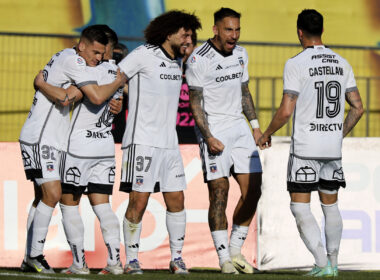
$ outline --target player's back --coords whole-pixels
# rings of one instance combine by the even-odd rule
[[[123,148],[131,144],[138,144],[162,148],[176,148],[178,145],[178,140],[176,132],[176,125],[179,97],[182,81],[182,73],[180,60],[171,59],[164,49],[158,46],[150,45],[146,44],[139,47],[132,52],[119,63],[119,66],[129,79],[128,84],[129,108],[126,130],[123,137]]]
[[[107,157],[114,156],[114,140],[111,132],[114,115],[110,111],[109,100],[100,105],[94,105],[84,94],[82,101],[76,105],[74,109],[70,126],[70,132],[68,138],[67,152],[74,156],[87,157]],[[87,70],[89,71],[100,86],[111,83],[116,79],[117,67],[115,64],[114,60],[101,62],[101,64],[95,67],[88,67]],[[112,98],[118,98],[122,96],[123,92],[123,88],[121,88],[117,91],[116,91]]]
[[[52,102],[39,91],[37,90],[34,96],[32,105],[27,119],[22,129],[20,136],[20,141],[29,144],[34,144],[39,143],[43,140],[53,147],[61,149],[62,139],[63,141],[68,129],[70,120],[69,117],[69,106],[63,107]],[[69,87],[71,82],[70,78],[65,73],[64,65],[67,59],[73,55],[77,56],[74,49],[66,49],[54,54],[43,70],[44,80],[48,83],[54,86],[65,88]],[[81,57],[79,63],[85,63]]]
[[[345,103],[345,93],[356,89],[356,84],[351,67],[346,60],[325,46],[315,46],[307,48],[301,53],[287,61],[284,72],[284,92],[297,94],[298,96],[293,118],[293,130],[291,152],[299,157],[306,158],[314,158],[337,159],[341,158],[341,148],[343,136],[344,107]]]

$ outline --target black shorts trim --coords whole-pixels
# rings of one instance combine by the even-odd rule
[[[25,169],[26,178],[29,180],[35,181],[33,180],[37,178],[41,178],[43,177],[42,172],[42,170],[40,169],[28,169],[26,171]]]
[[[336,181],[320,179],[319,181],[319,185],[321,189],[329,190],[330,191],[339,190],[340,187],[346,188],[346,183],[343,179],[343,181]]]
[[[87,187],[87,191],[84,193],[89,194],[94,193],[103,194],[112,195],[113,191],[113,186],[111,183],[110,185],[106,184],[100,184],[92,183],[90,182]]]
[[[86,186],[77,186],[70,184],[65,183],[61,183],[62,190],[62,194],[69,194],[78,195],[83,194],[86,188]]]
[[[132,187],[132,183],[130,182],[121,182],[120,184],[119,191],[120,191],[124,192],[129,193],[133,191]],[[154,188],[153,193],[161,192],[160,191],[160,183],[158,182],[156,182]]]
[[[313,191],[317,191],[319,188],[331,191],[337,190],[341,187],[345,188],[346,186],[346,182],[344,181],[333,181],[321,179],[320,178],[319,182],[313,183],[305,183],[287,182],[287,189],[289,192],[308,193],[312,192]]]

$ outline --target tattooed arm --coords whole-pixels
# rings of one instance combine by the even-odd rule
[[[61,105],[62,106],[67,106],[76,101],[80,100],[83,96],[80,90],[74,86],[71,86],[67,89],[62,88],[51,85],[44,81],[42,71],[40,71],[38,75],[35,77],[34,84],[35,89],[40,91],[51,101]]]
[[[346,92],[346,100],[350,106],[350,108],[348,112],[344,121],[343,130],[343,137],[347,136],[347,135],[357,123],[363,114],[364,111],[363,106],[360,95],[358,90],[354,90],[356,91]]]
[[[242,106],[243,112],[246,117],[249,121],[251,121],[258,118],[257,117],[253,101],[251,94],[249,90],[248,83],[243,83],[241,87],[242,93]],[[255,140],[255,142],[257,145],[259,139],[262,135],[260,128],[253,128],[252,126],[253,132],[253,136]]]
[[[276,132],[278,130],[284,125],[287,123],[293,112],[295,107],[298,96],[297,95],[292,93],[284,92],[280,107],[279,108],[275,114],[270,124],[259,140],[259,145],[261,149],[265,149],[266,147],[265,143],[268,142],[270,143],[270,136]]]
[[[216,154],[222,152],[224,148],[223,144],[211,134],[202,106],[203,94],[202,90],[198,89],[194,89],[190,88],[189,92],[190,98],[190,106],[195,122],[206,142],[210,152],[213,154]]]

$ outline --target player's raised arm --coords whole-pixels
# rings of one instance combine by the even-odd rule
[[[343,137],[345,137],[352,129],[360,119],[363,114],[364,111],[363,106],[360,95],[358,90],[353,90],[355,91],[350,91],[345,93],[346,100],[350,106],[350,108],[344,121],[343,130]]]
[[[190,106],[195,122],[206,142],[211,153],[218,153],[223,151],[224,147],[223,143],[218,140],[219,139],[214,138],[210,131],[201,103],[203,99],[203,93],[201,89],[190,88],[189,91],[190,102]]]
[[[34,80],[34,86],[36,90],[40,90],[48,99],[62,106],[67,106],[76,101],[80,100],[83,96],[80,90],[76,86],[71,86],[66,89],[58,87],[51,85],[44,81],[43,74],[41,70],[37,75]]]
[[[112,94],[113,95],[117,89],[124,86],[127,80],[126,76],[118,69],[116,78],[112,83],[104,85],[99,86],[96,84],[91,83],[80,87],[81,91],[89,98],[90,102],[96,105],[100,105],[110,98]]]

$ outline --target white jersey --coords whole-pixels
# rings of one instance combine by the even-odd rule
[[[158,46],[146,44],[138,47],[126,57],[118,64],[121,70],[125,73],[129,80],[129,109],[126,127],[122,143],[122,148],[125,148],[132,144],[138,144],[155,147],[172,149],[177,148],[178,144],[176,129],[177,112],[182,81],[182,76],[181,63],[177,60],[171,59],[164,49]]]
[[[248,68],[248,56],[245,48],[238,46],[235,47],[230,55],[226,55],[220,52],[213,44],[210,39],[199,47],[195,49],[189,58],[187,63],[186,78],[190,89],[199,90],[203,91],[203,107],[210,131],[213,133],[226,129],[235,125],[237,121],[245,120],[242,110],[242,93],[241,88],[243,83],[248,83],[249,79]]]
[[[75,106],[69,131],[67,151],[71,156],[83,158],[97,158],[114,157],[114,140],[111,132],[114,116],[110,111],[108,101],[100,105],[94,105],[84,94],[82,101]],[[116,79],[117,67],[114,60],[101,62],[101,64],[95,67],[88,67],[89,71],[100,86],[111,83]],[[123,88],[120,88],[112,97],[116,99],[122,96],[123,92]]]
[[[69,110],[69,106],[63,107],[52,102],[39,91],[36,91],[28,117],[21,131],[19,142],[26,144],[35,144],[40,143],[42,139],[47,143],[53,147],[61,150],[68,131],[70,121]],[[69,87],[71,84],[75,84],[78,88],[91,83],[96,83],[87,70],[86,63],[83,58],[76,54],[75,49],[65,49],[52,56],[51,60],[47,64],[44,68],[43,73],[45,81],[54,86],[65,88]]]
[[[343,134],[343,129],[345,102],[345,93],[352,91],[357,90],[356,83],[352,69],[348,62],[340,56],[325,46],[321,45],[307,48],[301,53],[287,61],[284,70],[284,93],[296,94],[298,96],[293,117],[293,128],[292,141],[290,153],[298,157],[306,159],[340,159]]]

